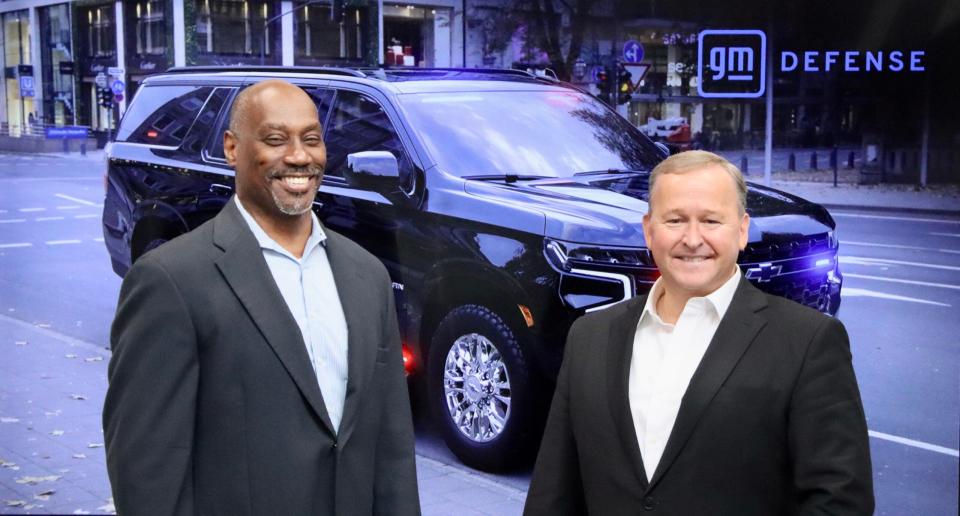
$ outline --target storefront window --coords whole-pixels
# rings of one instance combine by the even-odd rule
[[[44,123],[62,125],[75,123],[74,84],[75,65],[72,49],[70,11],[67,3],[39,9],[41,32],[41,49],[44,71],[43,75],[44,107],[43,111]]]
[[[74,54],[77,60],[76,73],[79,77],[76,100],[77,104],[77,124],[87,125],[96,130],[105,130],[115,126],[116,110],[109,110],[98,105],[95,81],[96,76],[102,73],[106,74],[109,67],[119,66],[116,60],[117,39],[115,2],[78,6],[74,14],[77,48]]]
[[[90,53],[89,55],[95,57],[113,57],[116,52],[115,7],[112,3],[81,9],[83,18],[80,22],[85,25],[85,42]]]
[[[383,19],[384,63],[390,66],[405,66],[438,67],[450,66],[451,27],[452,9],[439,7],[419,7],[401,4],[383,4]]]
[[[25,75],[32,75],[30,48],[29,18],[26,10],[2,14],[4,56],[6,69],[4,75],[6,96],[7,120],[7,131],[10,136],[20,136],[25,132],[30,132],[30,125],[35,122],[34,105],[34,100],[30,92],[20,90],[20,76]]]
[[[196,42],[199,55],[208,57],[201,60],[206,63],[225,64],[233,58],[258,58],[262,55],[267,63],[275,63],[278,50],[275,46],[280,39],[279,25],[265,22],[276,15],[276,2],[257,0],[198,0],[197,11]],[[249,61],[249,59],[241,59],[238,61]]]
[[[295,33],[295,57],[297,64],[317,64],[324,61],[339,60],[359,60],[364,57],[366,50],[364,30],[368,15],[366,9],[352,8],[345,8],[341,20],[333,20],[331,7],[327,5],[309,5],[304,7],[296,14]]]
[[[155,1],[137,1],[134,7],[136,34],[136,55],[162,55],[166,49],[166,36],[164,12],[164,6],[166,2],[162,0]]]

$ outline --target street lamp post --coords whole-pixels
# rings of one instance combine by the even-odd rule
[[[267,44],[267,29],[271,23],[285,16],[295,12],[310,5],[322,3],[327,4],[329,0],[309,0],[287,11],[274,16],[264,21],[262,32],[262,37],[260,53],[260,66],[264,64],[265,49]],[[331,3],[331,9],[333,6]]]

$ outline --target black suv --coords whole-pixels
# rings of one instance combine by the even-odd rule
[[[615,112],[586,93],[557,81],[512,70],[352,69],[348,68],[177,68],[147,79],[133,100],[108,151],[107,192],[103,217],[104,237],[116,272],[122,276],[143,253],[213,218],[233,193],[234,175],[224,160],[222,140],[233,98],[241,87],[267,78],[281,78],[301,86],[315,101],[325,131],[328,165],[314,210],[324,224],[356,241],[382,260],[393,278],[408,372],[425,380],[428,404],[448,446],[467,464],[486,469],[502,467],[524,458],[539,436],[570,324],[578,317],[648,291],[659,274],[644,243],[641,220],[647,209],[648,173],[666,153]],[[841,286],[834,221],[823,207],[763,186],[750,185],[747,208],[752,218],[749,245],[739,258],[744,275],[763,289],[833,315],[839,307]]]

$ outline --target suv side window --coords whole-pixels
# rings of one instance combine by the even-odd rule
[[[198,160],[204,145],[208,139],[213,137],[212,131],[216,125],[217,119],[223,107],[234,88],[219,87],[215,89],[208,99],[203,108],[184,140],[181,148],[191,160]],[[222,136],[220,145],[222,149]]]
[[[221,117],[221,121],[217,129],[212,136],[207,157],[217,161],[225,161],[225,157],[223,147],[223,134],[229,128],[231,104],[226,113]],[[333,96],[333,90],[317,87],[303,87],[304,91],[312,98],[317,106],[319,119],[322,124],[329,109]]]
[[[213,89],[212,87],[189,86],[145,86],[137,96],[137,100],[126,113],[117,135],[117,140],[152,145],[174,147],[179,146]]]
[[[346,166],[346,156],[353,152],[384,150],[391,152],[397,157],[400,173],[400,183],[405,185],[411,174],[413,166],[387,114],[377,101],[360,93],[346,90],[339,90],[325,129],[324,139],[327,150],[327,165],[325,174],[334,177],[343,177]]]

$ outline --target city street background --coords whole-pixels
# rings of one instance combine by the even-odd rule
[[[0,408],[0,512],[90,514],[113,511],[105,466],[100,414],[105,391],[109,330],[121,281],[113,272],[102,240],[103,152],[91,152],[87,156],[0,154]],[[824,183],[821,171],[776,176],[776,186],[828,205],[838,224],[844,290],[839,316],[850,333],[853,355],[871,435],[877,514],[957,515],[958,509],[958,449],[960,442],[960,301],[960,199],[955,185],[921,192],[911,187],[857,187],[848,183],[836,188]],[[520,514],[529,480],[529,470],[500,475],[481,473],[460,465],[422,416],[417,418],[417,463],[423,514],[503,515]],[[750,180],[759,181],[761,170],[750,164]]]

